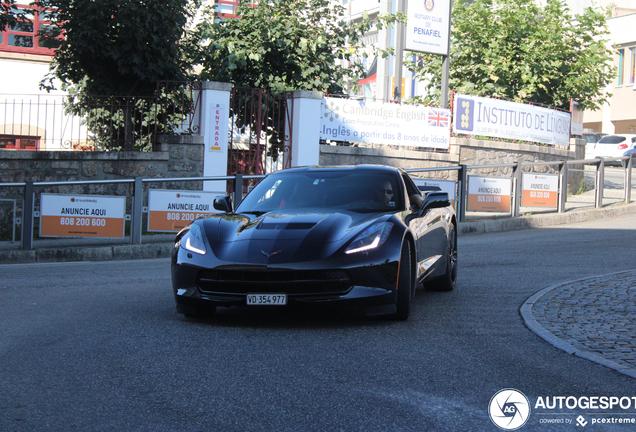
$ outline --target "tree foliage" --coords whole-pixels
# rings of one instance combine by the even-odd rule
[[[508,98],[513,100],[538,103],[569,110],[570,98],[578,101],[583,108],[596,109],[609,97],[603,91],[613,77],[612,56],[604,38],[608,33],[605,17],[601,11],[588,7],[583,13],[572,16],[568,8],[562,0],[547,0],[545,6],[539,6],[537,0],[455,0],[453,4],[449,88],[464,93]],[[421,79],[428,80],[429,95],[424,102],[435,103],[439,100],[441,79],[441,57],[426,55],[415,62],[406,62],[408,68],[418,74]]]
[[[167,0],[162,2],[146,0],[38,0],[35,4],[49,10],[47,18],[54,24],[55,31],[48,30],[46,34],[39,34],[48,43],[56,43],[57,47],[49,73],[40,84],[42,88],[53,89],[58,79],[69,95],[65,106],[67,113],[80,116],[92,135],[91,139],[103,150],[150,150],[153,134],[167,132],[168,126],[184,118],[184,113],[174,112],[176,97],[157,96],[157,81],[183,80],[191,67],[179,42],[183,37],[189,18],[193,15],[196,5],[188,0]]]
[[[201,78],[213,81],[230,82],[238,86],[272,89],[276,94],[286,90],[313,90],[333,94],[342,92],[344,77],[356,71],[346,70],[337,64],[337,60],[350,60],[352,53],[346,46],[355,46],[370,25],[367,19],[358,24],[344,19],[344,9],[338,5],[330,5],[329,0],[273,0],[266,2],[241,1],[236,13],[241,17],[236,19],[230,18],[219,20],[212,6],[205,9],[203,19],[197,27],[191,47],[202,47],[193,55],[202,66]]]
[[[82,91],[89,95],[101,95],[136,96],[152,94],[158,80],[180,80],[189,66],[185,61],[178,43],[181,38],[190,13],[187,0],[168,0],[160,2],[148,0],[38,0],[37,5],[51,9],[51,19],[64,36],[54,57],[49,78],[43,85],[51,85],[51,78],[55,77],[65,84],[82,85]],[[48,38],[58,36],[52,33]]]

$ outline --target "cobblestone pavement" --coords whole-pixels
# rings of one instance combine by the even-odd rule
[[[636,378],[636,270],[623,272],[583,279],[549,287],[536,294],[525,303],[521,312],[529,328],[555,346],[568,352],[605,365],[630,376]]]

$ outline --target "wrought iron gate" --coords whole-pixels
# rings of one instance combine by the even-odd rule
[[[263,175],[277,170],[291,167],[291,133],[293,101],[292,92],[286,92],[282,95],[273,95],[270,90],[232,88],[230,103],[230,133],[228,151],[228,175],[240,174],[247,175]],[[244,188],[250,187],[246,181]]]

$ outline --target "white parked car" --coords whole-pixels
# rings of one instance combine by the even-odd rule
[[[627,150],[636,148],[636,134],[614,134],[612,135],[604,136],[596,143],[588,154],[586,154],[586,158],[613,158],[622,157]],[[620,164],[620,162],[612,162],[612,164]]]

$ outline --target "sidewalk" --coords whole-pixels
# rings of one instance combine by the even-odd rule
[[[596,362],[636,379],[636,269],[612,274],[577,280],[551,286],[539,292],[527,300],[521,308],[521,314],[527,326],[535,333],[554,346],[571,354]]]

